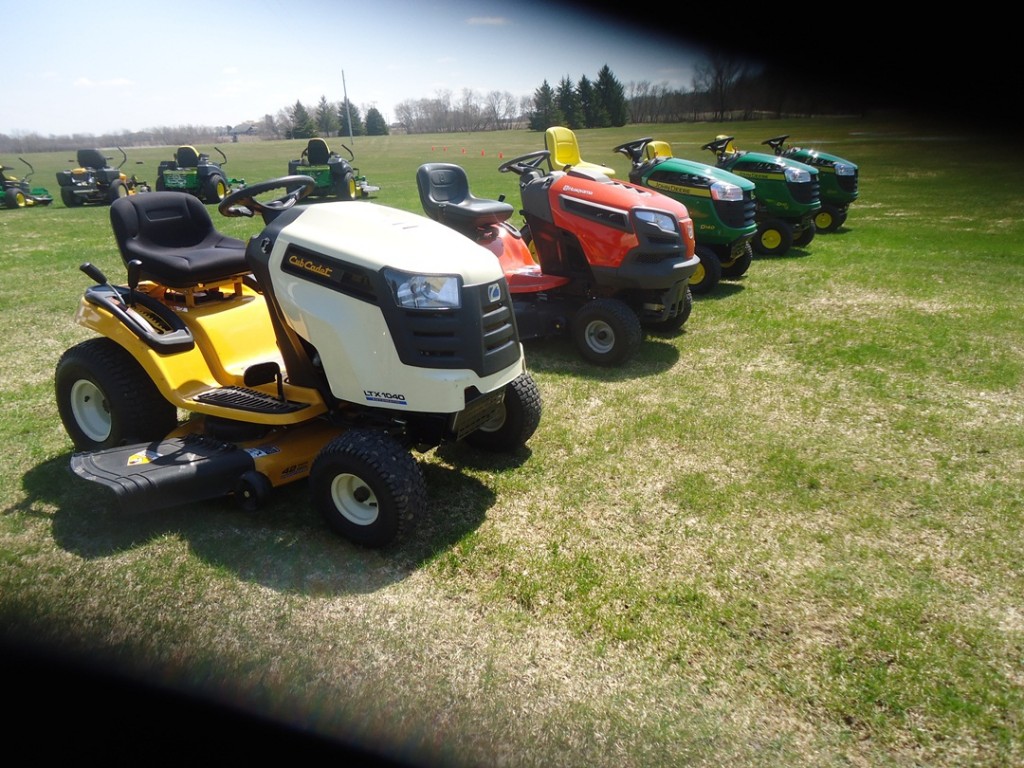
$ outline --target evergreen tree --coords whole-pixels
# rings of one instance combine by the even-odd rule
[[[316,110],[316,125],[320,136],[332,136],[337,128],[338,122],[334,106],[329,103],[324,95],[321,97]]]
[[[346,99],[339,104],[338,111],[338,115],[340,127],[339,132],[339,136],[359,136],[364,135],[365,131],[362,117],[359,109]],[[348,121],[350,116],[352,123],[350,132]]]
[[[606,63],[599,72],[595,88],[599,102],[607,114],[608,121],[607,125],[618,127],[624,126],[628,121],[629,114],[624,89],[620,82],[615,77]]]
[[[371,107],[367,110],[366,119],[366,134],[372,136],[385,135],[389,135],[389,129],[387,124],[382,115],[376,107]]]
[[[573,129],[583,127],[583,117],[579,97],[571,80],[566,75],[559,83],[556,93],[555,100],[564,117],[564,126]]]
[[[610,124],[608,116],[600,102],[593,83],[583,74],[577,86],[577,92],[583,117],[583,125],[587,128],[601,127]]]
[[[535,92],[533,100],[533,110],[529,116],[529,129],[536,131],[546,131],[549,126],[564,125],[565,118],[555,101],[555,95],[546,78],[542,84]]]
[[[291,138],[302,139],[306,139],[318,136],[316,125],[305,106],[298,99],[292,108],[290,116],[292,121]]]

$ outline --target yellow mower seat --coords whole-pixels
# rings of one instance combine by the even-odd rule
[[[545,133],[545,147],[550,153],[548,160],[550,170],[564,170],[568,167],[598,172],[610,176],[615,175],[615,170],[610,167],[585,161],[581,157],[578,143],[574,132],[570,129],[559,126],[554,126],[547,129]]]
[[[672,148],[669,142],[658,140],[647,143],[644,149],[645,153],[645,159],[650,160],[657,158],[664,158],[673,157]]]

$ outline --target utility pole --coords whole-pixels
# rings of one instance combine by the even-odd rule
[[[349,131],[350,141],[354,143],[353,129],[350,111],[350,105],[347,96],[347,87],[345,81],[344,69],[342,70],[343,86],[343,92],[346,110],[346,115]]]

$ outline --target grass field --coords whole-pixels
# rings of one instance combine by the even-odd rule
[[[73,154],[28,155],[56,202],[47,209],[1,210],[0,431],[7,456],[0,474],[0,627],[5,638],[91,660],[100,667],[421,764],[532,766],[904,766],[1019,765],[1024,759],[1024,246],[1023,156],[939,125],[880,118],[631,127],[579,132],[583,157],[628,171],[613,146],[648,134],[670,140],[679,156],[713,163],[698,147],[724,131],[746,150],[775,134],[846,157],[860,165],[861,193],[844,228],[782,258],[756,259],[746,275],[697,300],[682,335],[647,338],[638,357],[622,369],[599,369],[583,364],[567,341],[526,344],[527,363],[544,396],[544,415],[527,453],[512,461],[480,458],[456,445],[420,456],[430,492],[429,510],[395,547],[363,551],[334,536],[309,506],[304,483],[277,490],[269,506],[247,516],[226,500],[155,512],[117,513],[67,470],[71,447],[53,405],[53,368],[62,350],[89,335],[72,321],[86,279],[76,268],[89,260],[123,281],[106,208],[63,208],[54,176]],[[374,202],[420,211],[414,176],[419,163],[447,159],[466,166],[475,195],[518,200],[515,175],[496,172],[501,160],[543,147],[539,133],[356,137],[356,165],[381,189]],[[285,174],[304,141],[227,144],[228,173],[251,182]],[[166,147],[129,150],[131,172],[152,183]],[[245,238],[259,228],[251,219],[216,219],[223,231]]]

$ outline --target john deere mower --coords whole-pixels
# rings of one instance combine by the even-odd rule
[[[116,168],[108,164],[113,158],[105,156],[100,149],[79,149],[76,154],[77,168],[57,172],[57,180],[60,186],[61,199],[66,207],[75,207],[85,205],[107,205],[123,197],[150,191],[149,185],[145,182],[139,181],[134,174],[130,177],[121,170],[127,159],[127,154],[118,146],[118,150],[122,155],[122,161]]]
[[[567,171],[547,171],[541,166],[550,153],[543,149],[500,164],[499,171],[517,173],[526,225],[520,230],[508,222],[514,207],[503,200],[488,200],[472,196],[465,171],[455,164],[433,163],[420,166],[416,177],[422,205],[428,216],[458,231],[495,254],[508,282],[519,330],[523,340],[570,334],[582,358],[599,365],[620,365],[632,357],[642,344],[643,326],[664,332],[678,332],[692,312],[692,296],[687,283],[699,263],[694,253],[693,226],[685,205],[654,191],[611,179],[602,173],[571,168]]]
[[[474,243],[426,217],[371,203],[355,206],[340,202],[295,206],[316,184],[310,176],[286,176],[233,191],[217,206],[228,217],[261,215],[264,228],[246,243],[216,231],[205,205],[194,196],[162,191],[119,200],[109,209],[113,231],[127,274],[126,284],[113,284],[93,263],[80,266],[92,282],[79,303],[76,322],[97,334],[65,351],[55,369],[57,411],[76,449],[69,462],[75,475],[110,490],[123,509],[150,510],[230,495],[246,510],[258,508],[275,487],[308,478],[313,503],[337,532],[362,546],[384,546],[393,540],[408,517],[423,513],[427,487],[413,453],[460,440],[473,449],[506,453],[521,449],[540,423],[541,396],[525,365],[507,283],[497,262]],[[179,424],[179,410],[190,416]]]
[[[182,145],[176,150],[174,159],[159,162],[156,186],[156,191],[175,191],[188,193],[209,204],[218,204],[225,199],[235,186],[244,186],[244,179],[229,178],[223,169],[228,160],[220,148],[214,147],[223,159],[220,164],[211,161],[209,154],[198,152],[192,145]]]
[[[752,261],[751,240],[758,229],[755,217],[754,182],[714,166],[674,157],[670,144],[647,137],[617,146],[613,149],[630,159],[632,166],[629,177],[631,182],[660,192],[684,204],[693,220],[695,251],[701,263],[689,280],[692,293],[703,294],[713,290],[722,277],[734,278],[745,274]]]
[[[814,217],[820,208],[818,170],[797,161],[770,154],[736,150],[733,136],[720,136],[701,147],[716,154],[718,167],[755,182],[755,192],[757,230],[752,241],[753,250],[761,255],[778,256],[786,254],[792,246],[805,247],[813,240],[816,232]]]
[[[369,185],[365,176],[359,174],[359,170],[337,153],[330,150],[325,140],[321,138],[314,138],[309,140],[299,159],[289,161],[288,170],[289,175],[307,175],[314,179],[315,184],[312,196],[334,196],[341,200],[353,200],[359,198],[368,198],[371,193],[379,191],[381,187]],[[354,154],[346,145],[342,145],[354,161]]]
[[[9,172],[14,169],[0,163],[0,180],[2,180],[2,203],[5,208],[19,208],[37,206],[46,206],[53,202],[53,198],[45,188],[31,186],[30,180],[35,170],[28,161],[19,157],[19,160],[29,168],[29,173],[20,179]]]
[[[762,144],[769,146],[776,155],[798,161],[815,168],[819,171],[821,206],[814,219],[817,232],[830,233],[839,229],[846,221],[850,205],[858,198],[858,188],[859,170],[857,165],[843,158],[814,149],[792,146],[786,147],[785,142],[790,135],[781,135],[765,140]]]

